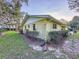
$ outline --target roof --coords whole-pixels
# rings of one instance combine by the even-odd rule
[[[27,24],[31,24],[36,22],[42,20],[42,18],[30,18],[27,20]]]
[[[69,22],[64,19],[60,19],[61,22],[67,24],[69,24],[67,23]]]
[[[49,18],[51,16],[49,15],[30,15],[30,17],[34,17],[43,18]]]
[[[30,15],[30,16],[27,21],[27,25],[28,24],[34,23],[43,19],[44,18],[50,19],[49,20],[57,23],[62,25],[66,25],[64,23],[60,21],[49,15]]]

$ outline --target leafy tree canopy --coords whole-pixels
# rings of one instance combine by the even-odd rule
[[[79,0],[68,0],[69,8],[72,10],[76,9],[74,10],[79,11]]]
[[[72,20],[71,22],[70,20],[70,24],[71,28],[78,29],[79,29],[79,16],[74,16]]]
[[[0,0],[0,14],[2,15],[3,14],[7,14],[8,13],[12,15],[18,16],[20,12],[20,8],[21,8],[23,2],[26,3],[29,1],[25,0],[9,0],[11,1],[7,0]]]
[[[0,24],[2,24],[2,23],[7,25],[10,24],[14,23],[12,24],[16,23],[18,27],[20,21],[18,20],[21,19],[21,18],[23,14],[20,10],[22,6],[22,3],[24,3],[28,4],[28,0],[0,0]]]

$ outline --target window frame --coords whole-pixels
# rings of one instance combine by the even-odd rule
[[[30,28],[30,25],[28,25],[28,28]]]
[[[57,24],[55,23],[53,23],[53,29],[57,29]]]
[[[37,25],[33,24],[33,30],[36,30],[36,26]]]

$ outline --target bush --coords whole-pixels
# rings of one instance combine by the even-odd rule
[[[54,32],[49,32],[49,35],[48,33],[50,41],[56,44],[59,44],[60,43],[67,38],[68,34],[68,31],[52,31]]]
[[[26,34],[33,37],[36,37],[40,34],[36,31],[26,31]]]
[[[6,29],[0,29],[0,32],[9,31]]]

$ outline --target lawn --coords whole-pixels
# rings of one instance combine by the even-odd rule
[[[6,32],[5,31],[3,36],[0,36],[0,59],[10,59],[11,58],[16,59],[18,55],[18,58],[23,55],[24,55],[24,54],[26,51],[27,47],[23,40],[23,38],[15,32],[9,31]]]
[[[8,31],[3,33],[5,34],[2,36],[0,36],[0,59],[56,59],[55,55],[54,57],[52,53],[53,52],[48,53],[38,52],[34,50],[31,49],[33,48],[29,48],[28,44],[23,40],[22,36],[17,33],[13,31]]]

